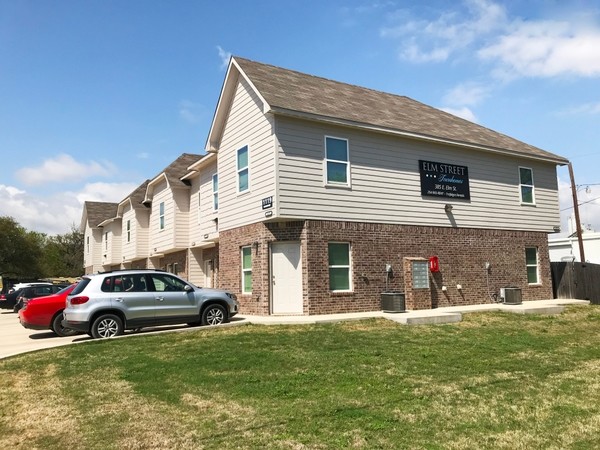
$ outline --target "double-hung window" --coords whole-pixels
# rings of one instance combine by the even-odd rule
[[[128,244],[131,240],[131,220],[127,220],[126,225],[126,230],[127,242]]]
[[[165,227],[165,203],[163,202],[161,202],[159,206],[159,230],[163,230]]]
[[[519,167],[520,190],[521,202],[523,204],[535,204],[535,202],[533,172],[532,168]]]
[[[527,276],[528,284],[539,284],[538,256],[538,251],[536,247],[532,247],[528,248],[525,248],[526,263],[527,271]]]
[[[252,255],[251,246],[246,246],[241,249],[242,284],[242,294],[252,294]]]
[[[241,193],[247,191],[249,188],[249,157],[248,146],[246,145],[237,151],[237,162],[238,184],[238,192]]]
[[[105,232],[104,236],[105,238],[105,250],[108,250],[108,232]]]
[[[325,158],[326,184],[332,185],[350,186],[350,168],[349,157],[348,140],[344,139],[326,136],[325,139]]]
[[[218,212],[218,174],[214,174],[212,177],[212,184],[213,204],[213,210]]]
[[[351,248],[349,243],[344,243],[330,242],[328,246],[329,283],[330,291],[351,291],[351,256],[350,252]]]

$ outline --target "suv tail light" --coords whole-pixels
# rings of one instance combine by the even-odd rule
[[[0,294],[0,300],[6,300],[6,298],[5,294]]]
[[[85,296],[78,296],[71,298],[70,303],[72,305],[78,305],[86,303],[88,300],[89,302],[89,297]]]

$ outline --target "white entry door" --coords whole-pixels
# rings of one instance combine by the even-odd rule
[[[301,247],[299,242],[278,242],[271,245],[271,276],[272,310],[272,314],[303,314],[302,268]]]
[[[213,287],[212,283],[213,277],[213,260],[207,260],[205,261],[204,262],[204,272],[205,278],[204,283],[204,287],[211,288]]]

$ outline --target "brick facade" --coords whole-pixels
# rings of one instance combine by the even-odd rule
[[[304,314],[323,314],[380,310],[380,293],[388,291],[404,292],[411,284],[405,282],[405,258],[428,258],[434,255],[439,257],[440,272],[429,274],[430,282],[429,298],[423,298],[424,293],[407,293],[407,309],[490,303],[501,287],[512,286],[521,288],[523,300],[552,298],[552,286],[546,233],[456,228],[408,226],[401,225],[308,220],[291,222],[259,223],[220,232],[219,255],[219,286],[230,290],[237,294],[242,307],[242,313],[266,315],[270,314],[270,288],[269,243],[276,241],[301,241]],[[350,242],[352,250],[352,293],[335,293],[329,291],[328,245],[331,241]],[[252,246],[253,289],[251,295],[241,295],[241,246]],[[539,259],[539,285],[528,285],[525,258],[525,247],[537,247]],[[388,278],[385,268],[386,264],[392,264],[392,273]],[[484,268],[487,261],[492,265],[489,271]]]
[[[186,250],[166,254],[161,258],[160,263],[160,269],[165,270],[169,269],[170,272],[177,273],[177,275],[187,280],[188,275],[187,258],[188,251]],[[177,264],[177,270],[174,270],[174,264]]]

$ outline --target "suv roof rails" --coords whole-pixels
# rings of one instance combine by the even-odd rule
[[[138,269],[117,269],[106,271],[97,272],[96,274],[105,274],[114,273],[125,272],[138,271],[159,272],[167,273],[165,270],[161,269],[155,269],[142,268]]]

